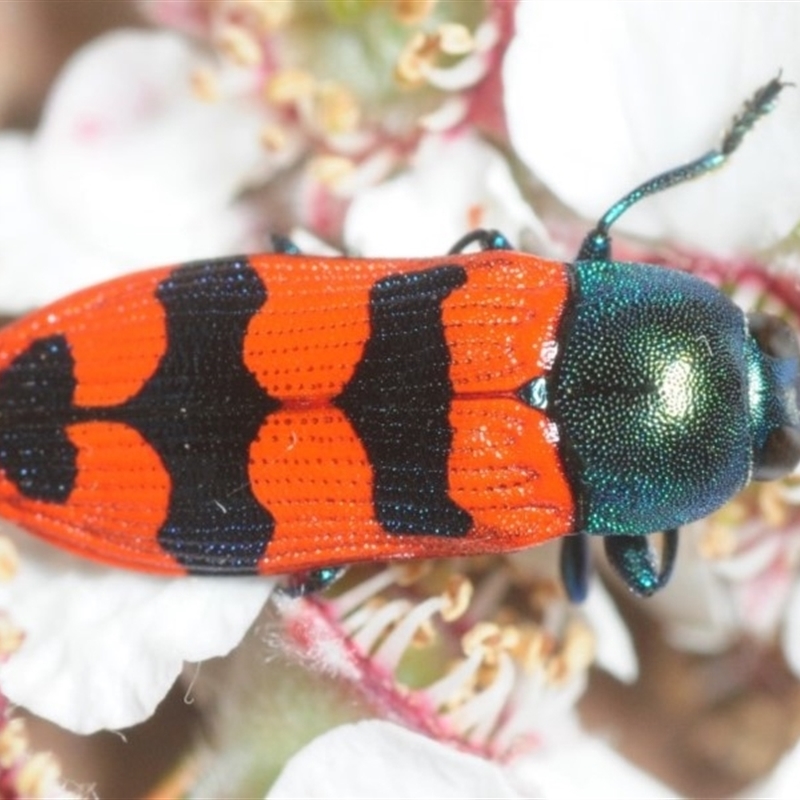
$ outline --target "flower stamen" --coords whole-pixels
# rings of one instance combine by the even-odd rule
[[[484,744],[491,734],[496,725],[513,690],[515,681],[515,671],[512,660],[507,653],[499,653],[497,657],[496,668],[492,670],[492,678],[486,687],[475,693],[470,700],[444,715],[463,734],[469,734],[469,741],[478,744]]]
[[[26,753],[29,745],[24,721],[20,718],[12,718],[7,720],[5,725],[0,730],[0,768],[8,769]]]
[[[283,105],[296,104],[307,101],[313,94],[316,82],[312,74],[305,70],[297,68],[285,68],[273,74],[266,83],[264,89],[264,97],[270,103],[279,106]]]
[[[323,132],[332,135],[349,133],[357,129],[361,118],[361,110],[355,95],[348,88],[341,84],[333,81],[324,81],[317,84],[314,98],[313,115],[315,124]]]
[[[404,654],[412,644],[415,634],[431,617],[442,609],[444,603],[440,597],[433,597],[415,606],[389,634],[373,655],[377,663],[391,671],[395,671]]]
[[[198,67],[191,73],[190,82],[193,94],[200,100],[207,103],[212,103],[218,101],[220,96],[217,76],[209,67]]]
[[[268,33],[276,30],[288,24],[294,14],[294,0],[228,0],[224,5],[232,17],[239,16],[245,24],[251,25],[262,33]]]
[[[433,35],[418,31],[409,39],[398,58],[395,70],[395,78],[401,86],[412,88],[422,85],[435,67],[441,56],[461,57],[474,51],[475,43],[471,33],[464,25],[457,23],[444,23]]]
[[[19,569],[20,560],[18,551],[15,545],[8,537],[0,536],[0,581],[8,581],[15,577]]]
[[[28,737],[24,720],[20,718],[10,718],[5,710],[0,719],[0,782],[4,797],[47,798],[55,797],[64,798],[77,797],[72,792],[68,792],[63,785],[60,764],[50,752],[30,753]]]
[[[237,66],[244,67],[252,67],[260,63],[262,59],[262,50],[256,38],[245,26],[227,23],[221,26],[216,35],[216,47]]]
[[[310,175],[322,185],[333,190],[355,171],[355,165],[352,160],[346,157],[329,154],[315,157],[309,162]]]
[[[406,25],[415,25],[421,23],[430,17],[438,1],[439,0],[394,0],[393,5],[393,14],[397,20]]]
[[[468,562],[479,578],[465,576],[453,569],[458,562],[413,563],[388,567],[345,590],[342,595],[323,602],[305,601],[284,612],[301,623],[296,630],[312,631],[315,625],[324,624],[330,638],[320,630],[312,635],[314,642],[342,640],[344,658],[335,663],[332,654],[324,660],[341,675],[357,681],[360,688],[380,707],[437,737],[460,739],[469,748],[496,753],[500,741],[504,750],[538,741],[539,709],[548,705],[573,701],[586,685],[585,671],[594,658],[594,641],[589,627],[568,611],[563,594],[553,590],[553,580],[531,578],[529,570],[517,572],[497,557]],[[295,614],[303,609],[323,612],[303,622]],[[537,608],[519,609],[533,593]],[[525,705],[525,714],[515,713],[518,705]],[[533,617],[544,622],[521,623]],[[347,665],[346,672],[335,664]]]
[[[60,783],[61,771],[59,763],[51,753],[42,752],[33,754],[21,767],[17,775],[17,786],[20,796],[31,798],[45,798],[54,796],[62,790]]]
[[[342,594],[330,600],[329,604],[336,615],[341,618],[346,617],[359,607],[363,605],[371,598],[377,595],[397,582],[397,573],[390,567],[377,572],[366,579],[359,582]]]
[[[368,621],[358,632],[353,635],[353,642],[365,653],[372,654],[377,644],[386,634],[388,629],[409,611],[412,606],[410,602],[404,599],[398,599],[387,603],[373,613]]]
[[[261,128],[260,141],[262,145],[268,152],[275,153],[283,152],[287,147],[289,143],[289,137],[285,129],[276,124],[268,124]]]
[[[474,693],[478,672],[483,662],[483,652],[477,648],[460,661],[445,675],[435,682],[425,687],[425,694],[437,709],[445,710],[452,709],[463,703]]]

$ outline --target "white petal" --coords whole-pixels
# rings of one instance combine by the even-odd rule
[[[428,256],[443,253],[473,227],[498,228],[516,245],[522,232],[531,233],[540,240],[546,241],[547,237],[540,223],[521,196],[512,179],[507,164],[495,150],[471,133],[459,136],[428,136],[419,150],[409,171],[392,180],[357,195],[348,212],[345,229],[345,240],[354,251],[365,256]]]
[[[130,573],[89,563],[42,543],[29,536],[4,528],[3,534],[11,537],[20,549],[21,563],[17,577],[0,587],[0,606],[26,634],[21,648],[0,668],[0,686],[11,701],[78,733],[89,733],[102,728],[124,728],[146,719],[169,690],[186,661],[198,661],[227,653],[238,643],[266,601],[273,584],[269,579],[166,578]]]
[[[172,226],[181,226],[212,209],[223,207],[265,161],[258,137],[262,119],[257,106],[233,102],[202,103],[191,93],[190,74],[198,59],[184,38],[167,33],[119,32],[102,37],[79,52],[62,73],[50,97],[37,139],[37,179],[55,213],[112,244],[115,236],[124,239],[113,248],[137,243],[133,229],[141,226],[140,213],[152,234],[170,237]]]
[[[789,666],[796,676],[800,677],[800,585],[795,585],[785,611],[784,624],[782,634],[782,644],[784,655]]]
[[[788,81],[800,74],[800,6],[793,4],[707,3],[630,3],[612,2],[556,3],[527,2],[518,4],[517,33],[504,66],[505,96],[512,142],[519,155],[558,196],[588,218],[597,218],[616,200],[639,183],[667,169],[690,160],[717,146],[719,135],[752,92],[783,70]],[[800,219],[800,95],[787,89],[769,118],[763,119],[724,171],[646,200],[620,222],[621,229],[723,252],[757,249],[781,239]]]
[[[675,648],[700,653],[719,653],[744,633],[763,639],[772,639],[780,627],[785,611],[793,577],[785,552],[785,537],[768,534],[760,523],[750,523],[738,530],[739,550],[726,558],[710,559],[697,551],[705,523],[701,522],[681,530],[681,544],[673,575],[668,586],[646,602],[646,610],[660,618],[666,637]]]
[[[368,721],[337,728],[317,738],[291,759],[268,794],[268,798],[461,798],[472,797],[515,798],[519,795],[511,788],[497,765],[474,756],[465,754],[430,739],[384,721]]]
[[[692,652],[717,653],[725,649],[739,633],[741,624],[730,588],[715,575],[708,560],[698,552],[697,544],[702,528],[702,524],[681,529],[677,560],[669,584],[646,602],[645,610],[662,620],[667,638],[674,647]]]
[[[525,797],[535,796],[549,800],[563,800],[577,798],[584,800],[626,800],[652,800],[656,798],[679,798],[678,794],[644,773],[601,741],[587,736],[583,736],[565,745],[520,758],[509,766],[508,777]]]
[[[599,580],[594,580],[589,594],[582,608],[596,636],[597,650],[596,660],[599,666],[620,680],[629,683],[635,681],[638,676],[638,663],[632,638],[614,602],[603,585]]]
[[[16,134],[0,135],[0,240],[0,308],[7,312],[23,312],[84,286],[139,267],[180,261],[202,253],[206,255],[242,250],[241,243],[249,233],[249,214],[242,208],[234,206],[218,211],[202,229],[188,225],[182,231],[174,230],[172,243],[162,238],[144,239],[142,245],[125,254],[114,252],[111,244],[107,247],[88,241],[78,229],[58,222],[36,188],[33,173],[33,145],[29,137]],[[147,247],[153,247],[152,259],[142,252]]]
[[[223,254],[242,249],[253,223],[247,211],[233,204],[238,192],[276,166],[259,146],[259,131],[265,120],[254,101],[230,99],[204,104],[192,94],[189,77],[198,57],[183,38],[166,33],[137,31],[108,34],[85,47],[67,64],[52,92],[39,130],[27,148],[18,136],[0,149],[3,179],[0,191],[0,210],[7,212],[0,220],[0,243],[12,240],[15,247],[2,249],[0,296],[5,307],[19,308],[53,298],[56,294],[135,268]]]

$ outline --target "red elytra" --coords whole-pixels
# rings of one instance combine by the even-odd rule
[[[76,294],[29,315],[0,333],[0,514],[53,543],[95,560],[152,572],[287,573],[370,560],[429,557],[518,550],[574,530],[574,502],[558,452],[554,426],[544,413],[520,400],[519,390],[551,369],[569,285],[565,265],[512,251],[492,250],[476,254],[412,260],[367,260],[267,254],[159,269],[125,276]]]

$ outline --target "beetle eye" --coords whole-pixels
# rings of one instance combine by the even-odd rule
[[[797,335],[786,321],[776,316],[760,312],[754,312],[747,315],[747,321],[749,332],[763,353],[774,358],[800,360],[800,347],[798,347]]]
[[[753,480],[769,481],[781,478],[792,472],[800,460],[800,430],[790,426],[782,426],[771,431],[766,440],[763,447],[756,457],[753,469]]]
[[[768,314],[755,312],[746,316],[749,332],[761,351],[775,367],[773,391],[775,400],[781,402],[779,417],[785,424],[778,423],[768,434],[760,451],[755,454],[753,472],[753,478],[757,480],[772,480],[780,478],[792,472],[800,460],[800,428],[790,423],[798,421],[798,387],[795,383],[800,356],[800,350],[796,334],[787,322],[778,317]],[[783,370],[777,364],[795,364],[783,377],[778,377]]]

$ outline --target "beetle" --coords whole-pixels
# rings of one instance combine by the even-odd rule
[[[745,315],[717,289],[697,278],[669,268],[611,260],[609,228],[636,201],[721,166],[786,85],[777,77],[757,91],[728,130],[719,149],[652,179],[614,204],[585,239],[575,263],[566,264],[515,251],[500,232],[484,230],[469,232],[445,257],[402,260],[304,256],[289,239],[274,237],[274,253],[208,260],[132,274],[86,289],[18,320],[0,332],[0,514],[58,546],[107,563],[156,573],[291,574],[294,593],[327,587],[352,562],[511,552],[563,536],[562,573],[569,598],[581,601],[588,589],[588,536],[603,535],[608,558],[632,590],[647,596],[667,582],[675,557],[679,527],[708,515],[753,479],[774,479],[790,472],[800,460],[797,339],[784,321],[760,313]],[[652,553],[646,534],[665,531],[660,560]]]

